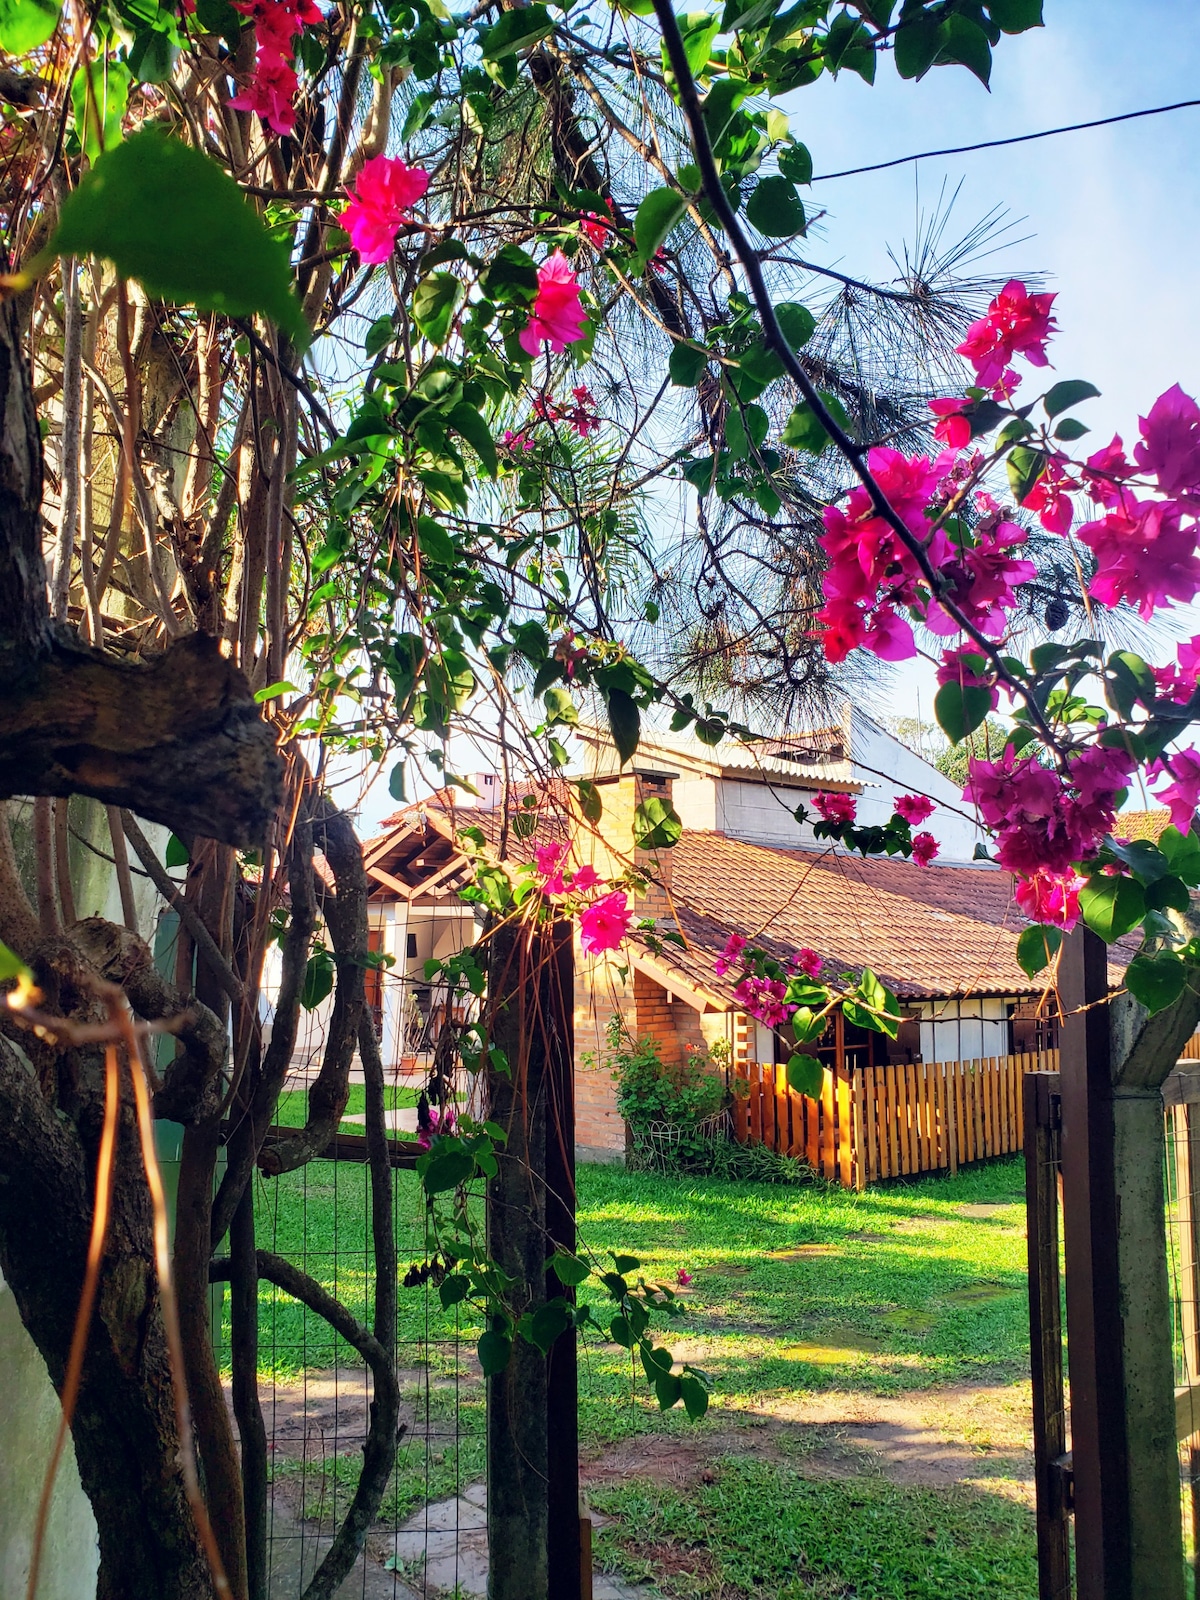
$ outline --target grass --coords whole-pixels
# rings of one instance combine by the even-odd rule
[[[593,1456],[637,1436],[660,1435],[718,1465],[679,1486],[636,1477],[592,1490],[591,1503],[611,1519],[598,1545],[604,1563],[633,1577],[653,1575],[662,1593],[688,1600],[845,1596],[863,1600],[972,1600],[979,1594],[1032,1597],[1036,1593],[1031,1514],[1010,1493],[919,1488],[867,1475],[831,1480],[806,1476],[802,1448],[763,1450],[758,1429],[803,1397],[825,1391],[891,1397],[949,1382],[1018,1384],[1028,1378],[1022,1162],[1017,1158],[855,1194],[822,1184],[786,1187],[633,1174],[611,1167],[581,1167],[578,1209],[580,1241],[600,1263],[614,1250],[639,1256],[646,1276],[674,1282],[680,1268],[692,1275],[683,1321],[662,1330],[661,1341],[713,1377],[709,1416],[694,1425],[679,1410],[662,1415],[625,1352],[610,1344],[589,1343],[580,1354],[580,1444]],[[433,1289],[400,1290],[400,1364],[431,1398],[444,1391],[467,1403],[453,1440],[432,1432],[406,1437],[389,1494],[388,1521],[471,1481],[482,1473],[482,1397],[470,1358],[479,1329],[468,1312],[443,1313]],[[349,1163],[316,1163],[276,1180],[258,1180],[259,1243],[295,1259],[365,1319],[372,1280],[366,1234],[366,1169]],[[285,1381],[306,1369],[355,1364],[354,1353],[304,1308],[263,1286],[261,1352],[264,1375]],[[423,1257],[423,1211],[414,1174],[396,1173],[397,1242],[401,1268]],[[312,1510],[346,1498],[358,1463],[349,1458],[308,1472],[303,1499]],[[1002,1208],[982,1217],[963,1212],[974,1202]]]
[[[711,1483],[690,1494],[666,1486],[637,1482],[590,1494],[594,1508],[618,1520],[600,1531],[597,1547],[599,1557],[626,1577],[658,1583],[675,1596],[753,1595],[782,1600],[823,1600],[851,1596],[856,1600],[1031,1600],[1036,1593],[1036,1566],[1031,1548],[1029,1512],[1002,1497],[965,1490],[944,1491],[904,1488],[863,1478],[847,1482],[809,1482],[793,1471],[739,1455],[719,1459]]]
[[[307,1114],[308,1090],[284,1090],[279,1097],[275,1121],[277,1125],[289,1127],[304,1126]],[[385,1109],[391,1110],[412,1107],[417,1104],[417,1092],[411,1088],[390,1085],[385,1087]],[[361,1084],[351,1084],[343,1118],[365,1115],[365,1087]],[[354,1124],[358,1131],[362,1132],[362,1124]]]

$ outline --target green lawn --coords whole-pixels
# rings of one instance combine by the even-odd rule
[[[1022,1164],[1018,1158],[856,1195],[821,1184],[788,1188],[657,1177],[590,1165],[579,1172],[579,1240],[601,1262],[611,1250],[638,1255],[646,1275],[673,1282],[680,1268],[692,1275],[683,1322],[663,1329],[662,1341],[713,1376],[710,1414],[696,1425],[677,1411],[662,1415],[619,1347],[597,1343],[580,1350],[580,1425],[585,1458],[598,1462],[660,1443],[695,1466],[673,1482],[637,1468],[600,1475],[588,1498],[610,1521],[598,1537],[599,1558],[631,1577],[654,1577],[664,1594],[710,1600],[853,1596],[863,1600],[971,1600],[984,1593],[1032,1599],[1036,1592],[1031,1515],[1008,1483],[942,1486],[891,1481],[869,1464],[851,1476],[811,1471],[819,1431],[787,1419],[797,1406],[820,1396],[880,1397],[883,1404],[945,1384],[1010,1386],[1019,1403],[1028,1360]],[[444,1438],[407,1442],[391,1493],[393,1515],[479,1475],[483,1408],[469,1348],[479,1331],[468,1316],[442,1313],[435,1292],[401,1289],[401,1365],[429,1403],[459,1406],[457,1422]],[[349,1163],[317,1163],[277,1180],[258,1181],[259,1243],[291,1256],[365,1316],[371,1280],[365,1233],[366,1170]],[[263,1288],[263,1375],[285,1380],[306,1370],[354,1363],[350,1350],[297,1304]],[[396,1217],[400,1270],[423,1255],[423,1218],[414,1174],[397,1173]]]

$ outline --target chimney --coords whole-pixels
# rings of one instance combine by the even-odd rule
[[[671,885],[673,849],[638,850],[634,846],[634,820],[638,806],[655,797],[670,807],[672,803],[672,785],[677,773],[647,766],[631,768],[617,775],[599,776],[593,780],[603,812],[595,824],[582,820],[579,836],[583,859],[590,860],[599,874],[608,877],[617,876],[631,865],[646,877],[647,889],[634,898],[636,916],[662,918],[672,915],[667,892]]]

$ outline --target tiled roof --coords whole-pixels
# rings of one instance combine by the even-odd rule
[[[1128,841],[1143,840],[1157,842],[1170,821],[1170,810],[1164,807],[1149,810],[1120,812],[1116,817],[1112,832],[1114,837]]]
[[[1024,922],[1012,902],[1012,877],[995,867],[918,867],[909,862],[757,846],[710,833],[687,832],[673,851],[671,894],[689,950],[668,942],[654,965],[675,969],[690,984],[729,1000],[732,988],[713,974],[713,958],[734,931],[780,957],[790,956],[800,946],[812,946],[825,960],[828,973],[870,967],[900,998],[913,999],[966,995],[1018,995],[1035,989],[1016,962],[1015,945]]]
[[[631,767],[652,766],[674,768],[683,776],[728,774],[740,777],[787,778],[791,786],[859,793],[864,786],[852,774],[845,730],[824,728],[773,738],[725,739],[716,747],[704,743],[689,731],[665,733],[644,726]],[[588,771],[593,776],[614,776],[621,768],[608,730],[581,722],[573,732],[588,749]]]

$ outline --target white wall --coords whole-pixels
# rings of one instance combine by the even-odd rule
[[[931,818],[916,831],[928,831],[939,841],[941,861],[970,862],[976,842],[985,838],[971,817],[957,786],[855,707],[850,712],[850,746],[853,777],[865,786],[858,803],[858,821],[868,825],[883,825],[892,815],[894,798],[901,793],[924,794],[938,805]]]

